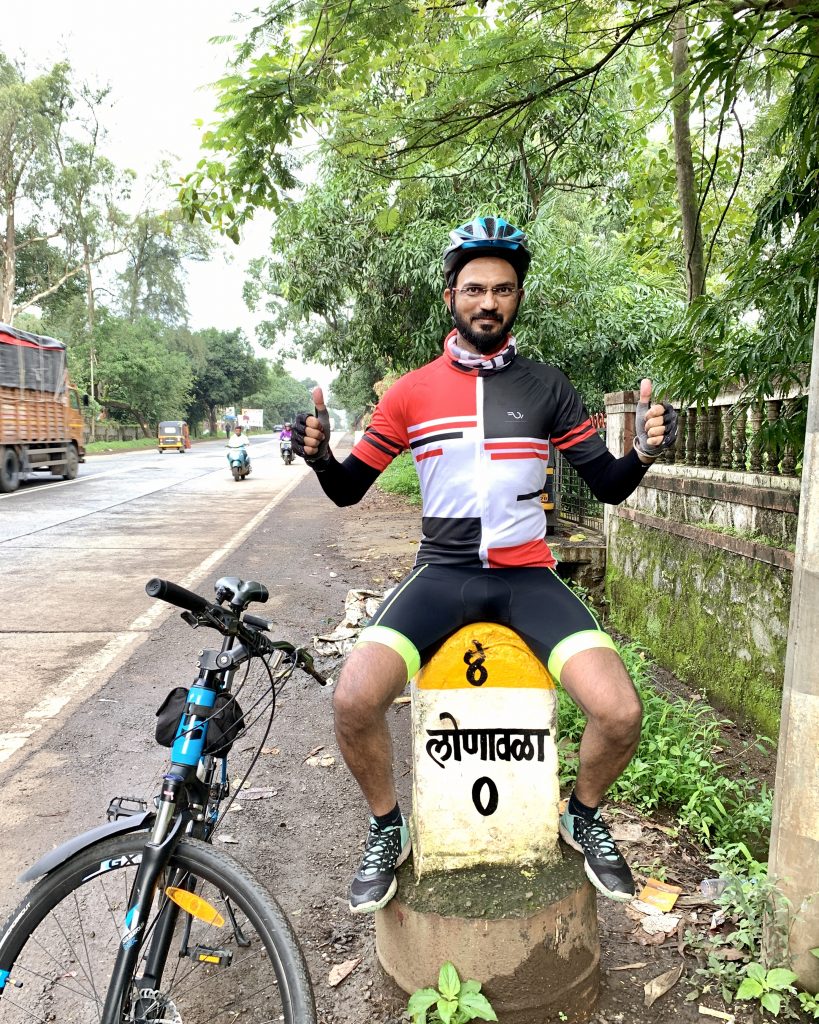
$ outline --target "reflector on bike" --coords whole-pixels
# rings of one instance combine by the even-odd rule
[[[171,886],[164,889],[167,897],[192,916],[209,924],[221,928],[225,923],[224,919],[210,903],[188,890]]]

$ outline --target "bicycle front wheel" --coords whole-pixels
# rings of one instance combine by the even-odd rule
[[[291,926],[278,904],[239,863],[202,841],[183,837],[157,886],[151,915],[120,1020],[125,1024],[221,1024],[316,1023],[315,1007],[306,964]],[[61,1024],[95,1024],[101,1019],[130,895],[146,837],[144,833],[110,839],[80,852],[40,881],[13,913],[0,934],[0,1023],[54,1022]],[[168,913],[167,885],[192,891],[219,915],[209,923],[173,906],[177,920],[160,980],[148,989],[141,981],[160,913]]]

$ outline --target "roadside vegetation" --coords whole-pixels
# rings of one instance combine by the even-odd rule
[[[415,468],[411,453],[404,452],[392,461],[390,465],[380,476],[377,481],[376,486],[384,492],[397,494],[407,498],[413,505],[421,505],[420,483]]]

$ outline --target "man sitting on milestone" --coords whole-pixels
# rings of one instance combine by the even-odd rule
[[[615,900],[630,900],[635,893],[632,875],[597,808],[607,789],[627,766],[639,742],[642,712],[639,698],[613,643],[586,605],[556,576],[554,558],[544,539],[544,515],[540,504],[550,443],[563,453],[601,501],[617,504],[633,492],[656,457],[676,439],[676,414],[669,404],[651,404],[651,381],[641,382],[634,449],[618,460],[607,450],[574,388],[558,368],[518,356],[512,331],[531,257],[524,233],[499,217],[480,217],[453,230],[443,258],[445,303],[455,323],[440,357],[401,378],[384,394],[361,441],[341,464],[329,450],[330,424],[320,387],[314,390],[315,415],[300,413],[293,427],[294,450],[312,466],[325,493],[340,507],[356,503],[399,452],[412,451],[423,497],[423,534],[414,568],[385,601],[363,632],[340,674],[334,697],[336,735],[342,754],[370,806],[371,816],[363,858],[350,886],[350,909],[361,914],[382,908],[396,892],[395,870],[410,853],[409,829],[397,803],[386,711],[411,678],[447,637],[468,623],[482,620],[504,624],[517,632],[582,710],[586,718],[575,785],[559,827],[565,842],[584,854],[586,875],[601,892]]]

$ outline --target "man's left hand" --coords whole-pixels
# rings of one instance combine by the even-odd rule
[[[643,379],[640,388],[640,397],[636,412],[636,429],[634,447],[641,462],[650,465],[665,450],[673,446],[677,435],[677,413],[669,403],[651,403],[652,383],[650,379]]]

